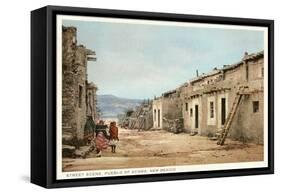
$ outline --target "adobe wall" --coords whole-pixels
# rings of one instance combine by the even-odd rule
[[[245,96],[242,97],[242,100],[237,113],[234,119],[229,132],[229,136],[233,139],[242,141],[247,142],[254,142],[260,144],[262,144],[264,135],[263,133],[264,129],[264,97],[263,92],[256,92],[252,94]],[[253,101],[259,101],[259,108],[258,112],[253,112]]]
[[[153,128],[156,129],[162,129],[163,125],[162,116],[163,111],[162,106],[163,108],[162,103],[162,99],[161,98],[153,100],[152,110],[153,112]],[[158,118],[158,109],[160,111],[160,115]],[[158,120],[160,116],[160,121],[159,121]],[[159,124],[158,126],[158,121],[159,123]]]
[[[250,141],[258,143],[262,143],[263,137],[263,129],[264,125],[263,116],[264,109],[263,88],[263,57],[252,58],[252,55],[246,55],[244,61],[238,63],[233,66],[225,66],[221,73],[208,76],[202,76],[202,80],[200,77],[182,89],[183,94],[182,101],[182,113],[184,120],[184,127],[187,132],[197,131],[199,135],[212,136],[222,127],[221,99],[225,97],[226,103],[226,110],[225,119],[231,109],[239,87],[242,86],[248,86],[249,95],[243,96],[242,100],[231,126],[229,136],[230,138],[245,141]],[[195,127],[195,105],[198,105],[199,111],[199,125],[197,129]],[[253,112],[253,102],[258,100],[259,106],[259,112]],[[211,118],[210,103],[213,102],[213,107],[214,111]],[[191,109],[193,114],[191,117]]]

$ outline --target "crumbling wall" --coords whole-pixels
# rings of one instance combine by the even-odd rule
[[[82,139],[84,136],[84,126],[86,122],[86,94],[87,68],[87,55],[86,48],[83,46],[77,46],[75,56],[74,71],[76,75],[74,80],[75,96],[75,104],[76,118],[77,127],[76,131],[78,139]]]
[[[73,70],[73,65],[75,60],[76,44],[76,28],[72,27],[67,28],[63,26],[62,33],[62,126],[63,138],[67,139],[71,139],[72,137],[76,135],[75,130],[77,128],[76,121],[72,118],[75,118],[76,114],[75,109],[72,107],[75,107],[75,97],[74,78],[75,76]]]
[[[94,115],[95,107],[96,106],[95,101],[89,101],[88,94],[92,93],[93,97],[95,97],[95,93],[97,88],[88,89],[87,72],[87,62],[89,59],[89,54],[93,53],[84,46],[81,45],[77,46],[77,31],[75,27],[62,27],[62,94],[62,126],[63,144],[72,145],[76,147],[82,143],[84,136],[85,125],[87,120],[87,115],[88,105],[92,104],[91,114]]]

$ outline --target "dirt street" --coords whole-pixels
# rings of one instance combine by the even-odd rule
[[[111,153],[110,147],[104,151],[101,158],[96,158],[95,153],[91,153],[86,159],[79,159],[63,158],[63,171],[75,171],[126,168],[153,167],[158,167],[174,165],[204,164],[223,163],[235,162],[258,161],[263,160],[263,145],[249,144],[245,144],[227,139],[225,146],[220,146],[216,144],[216,141],[210,141],[207,137],[197,136],[191,136],[185,133],[178,134],[174,134],[164,131],[144,131],[138,132],[137,130],[119,129],[119,135],[120,141],[115,154]]]

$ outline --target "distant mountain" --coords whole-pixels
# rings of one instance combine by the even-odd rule
[[[123,113],[130,108],[134,108],[142,103],[143,100],[139,99],[131,99],[123,98],[112,95],[97,95],[97,105],[100,110],[101,110],[103,119],[104,118],[117,118],[117,115]]]

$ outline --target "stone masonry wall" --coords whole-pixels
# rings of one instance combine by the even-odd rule
[[[84,129],[86,122],[87,118],[88,102],[88,91],[87,68],[87,62],[89,58],[89,54],[94,53],[82,45],[77,45],[77,31],[75,27],[63,27],[62,34],[62,101],[62,128],[63,142],[71,142],[73,139],[82,140],[84,136]],[[91,114],[95,115],[96,108],[96,104],[94,99],[91,102],[92,110]],[[90,89],[92,97],[95,98],[96,94],[97,87]]]

